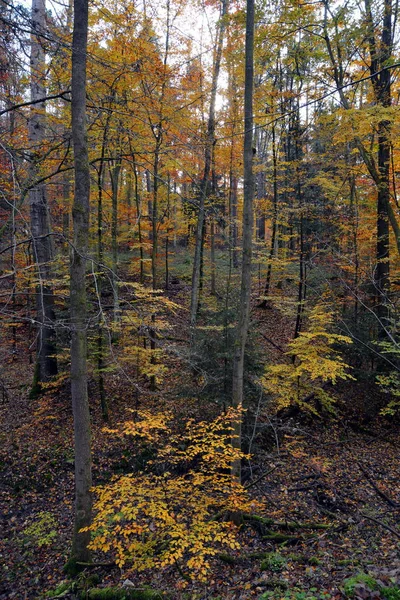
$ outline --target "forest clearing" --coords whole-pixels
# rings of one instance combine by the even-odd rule
[[[33,0],[31,6],[0,0],[0,513],[0,599],[135,600],[291,600],[400,599],[400,483],[399,438],[400,378],[400,213],[398,192],[400,149],[398,4],[388,0],[247,1],[119,0],[105,6],[95,0],[56,2]]]

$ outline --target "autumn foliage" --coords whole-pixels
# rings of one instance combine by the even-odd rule
[[[95,516],[90,530],[94,534],[90,548],[112,553],[120,567],[125,565],[138,570],[177,565],[191,576],[205,582],[210,566],[210,562],[223,548],[238,550],[237,528],[230,520],[230,516],[254,508],[242,485],[232,479],[230,472],[232,463],[246,457],[232,443],[233,423],[242,418],[242,411],[230,409],[211,422],[197,422],[190,420],[184,423],[181,432],[174,433],[172,415],[163,414],[159,415],[140,411],[135,414],[135,421],[125,423],[119,434],[130,437],[153,457],[147,461],[146,470],[115,478],[109,485],[96,488]]]

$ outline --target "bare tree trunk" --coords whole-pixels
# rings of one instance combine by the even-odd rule
[[[167,229],[165,243],[165,289],[169,291],[169,239],[170,225],[169,223],[171,214],[170,207],[170,175],[168,172],[167,181],[167,202],[166,217],[168,225],[167,224]]]
[[[110,176],[112,192],[112,273],[111,273],[113,293],[114,313],[114,327],[118,328],[120,320],[119,300],[118,279],[117,273],[118,263],[118,202],[119,182],[121,170],[121,161],[120,157],[117,157],[116,162],[110,168]],[[114,328],[113,335],[113,341],[118,340],[118,332]]]
[[[236,408],[243,404],[244,359],[248,330],[250,311],[253,222],[254,185],[253,164],[253,84],[254,72],[253,59],[254,37],[254,0],[247,0],[246,33],[245,78],[244,105],[244,193],[243,218],[242,267],[239,318],[237,329],[233,368],[232,406]],[[241,421],[236,421],[234,425],[233,440],[234,447],[241,448]],[[236,461],[232,466],[232,475],[240,481],[241,475],[241,466],[240,461]]]
[[[29,193],[29,197],[33,255],[37,266],[38,282],[36,292],[37,320],[38,329],[37,336],[37,359],[32,394],[40,392],[40,382],[48,380],[57,373],[57,367],[54,324],[55,318],[53,293],[49,281],[51,277],[50,270],[50,263],[53,257],[46,189],[46,183],[34,184],[39,178],[39,166],[45,134],[46,119],[45,114],[45,102],[40,102],[32,106],[29,121],[29,141],[31,146],[30,157],[31,161],[30,176],[33,186]],[[45,97],[45,55],[42,44],[42,37],[45,31],[45,0],[32,0],[31,72],[31,101],[35,102],[39,99]]]
[[[389,240],[389,215],[388,208],[390,204],[390,122],[386,119],[379,122],[378,127],[378,165],[379,179],[377,201],[377,237],[375,281],[378,301],[377,312],[381,324],[380,329],[380,337],[385,337],[385,329],[388,325],[389,309],[388,294],[390,290],[390,263]],[[381,68],[387,66],[392,56],[393,37],[392,26],[392,0],[384,0],[383,28],[381,36],[380,51],[377,50],[374,33],[374,23],[371,12],[370,0],[365,0],[369,33],[369,46],[371,61],[370,70],[377,104],[387,108],[391,106],[391,70]],[[377,70],[381,70],[380,76],[376,75]]]
[[[205,220],[205,200],[209,192],[210,182],[210,174],[212,158],[212,152],[215,141],[215,107],[217,90],[221,61],[224,31],[225,31],[225,17],[227,10],[227,0],[222,0],[221,13],[218,36],[212,79],[212,83],[207,132],[207,136],[204,159],[204,171],[199,193],[199,209],[197,222],[195,250],[192,278],[191,303],[190,314],[190,324],[193,330],[196,325],[199,302],[199,298],[201,274],[202,254],[203,237]]]
[[[86,58],[88,23],[88,0],[74,0],[74,19],[72,53],[72,133],[74,153],[75,189],[73,211],[74,241],[70,271],[71,319],[72,336],[71,349],[71,391],[74,422],[75,466],[75,510],[74,529],[71,560],[86,562],[91,558],[87,547],[90,540],[90,532],[80,532],[81,528],[89,525],[91,521],[92,503],[90,489],[92,485],[91,464],[91,433],[87,383],[87,344],[86,283],[85,278],[89,231],[89,206],[90,184],[86,115]]]
[[[144,255],[142,235],[141,222],[142,215],[141,212],[141,200],[139,192],[139,182],[138,173],[135,155],[136,154],[132,153],[132,166],[134,177],[134,193],[137,216],[138,234],[139,249],[140,263],[140,283],[143,284],[144,282]]]
[[[278,201],[277,158],[276,135],[276,129],[274,124],[272,130],[272,148],[273,170],[273,206],[272,225],[272,229],[268,262],[267,274],[264,292],[264,296],[267,297],[270,291],[271,278],[272,274],[272,263],[275,252],[277,228],[278,206]],[[261,304],[262,308],[267,306],[267,298],[264,298]]]
[[[159,158],[161,146],[161,133],[157,135],[156,142],[156,146],[154,155],[153,174],[153,191],[152,214],[151,218],[152,224],[152,251],[151,255],[152,273],[152,284],[153,290],[157,289],[158,281],[157,263],[158,249],[158,200],[159,178]]]
[[[135,155],[136,154],[132,153],[132,166],[134,177],[134,193],[137,216],[138,234],[139,249],[140,263],[140,283],[143,284],[144,282],[144,255],[141,224],[142,215],[141,200],[139,192],[139,182],[138,173]]]
[[[231,234],[231,238],[230,243],[232,250],[232,265],[234,269],[237,269],[239,265],[237,245],[238,245],[238,237],[237,214],[237,199],[238,181],[236,175],[235,177],[231,171],[230,178],[230,200]]]
[[[211,295],[216,295],[216,268],[215,245],[215,224],[214,215],[211,215],[210,224],[210,234],[211,254],[210,258],[211,262],[211,284],[210,291]]]

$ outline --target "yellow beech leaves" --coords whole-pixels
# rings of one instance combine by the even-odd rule
[[[138,570],[177,564],[188,572],[189,576],[201,580],[205,580],[212,558],[223,548],[239,548],[236,526],[227,519],[227,515],[240,511],[250,510],[251,504],[242,485],[232,479],[230,471],[233,462],[246,456],[232,445],[233,424],[241,418],[241,410],[229,409],[225,414],[218,417],[213,422],[188,420],[177,435],[171,429],[172,415],[162,413],[154,415],[146,411],[138,412],[136,420],[123,425],[122,432],[152,446],[154,459],[148,462],[146,471],[115,478],[110,484],[96,488],[95,516],[90,530],[94,533],[90,548],[107,552],[112,550],[119,566],[128,565]]]
[[[335,385],[338,379],[353,379],[348,372],[349,368],[334,345],[353,343],[349,337],[328,332],[333,323],[333,313],[328,311],[323,305],[317,305],[311,312],[309,319],[309,330],[302,333],[288,344],[289,349],[286,353],[290,358],[290,362],[270,365],[266,369],[262,382],[264,389],[272,394],[280,407],[297,405],[317,413],[312,401],[317,399],[320,405],[326,409],[332,411],[334,399],[323,387],[327,382]]]

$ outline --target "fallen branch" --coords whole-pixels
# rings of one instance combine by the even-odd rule
[[[262,337],[275,348],[280,352],[284,354],[287,353],[281,347],[272,340],[265,335],[266,334],[261,333]]]
[[[375,518],[360,512],[360,516],[367,519],[372,521],[391,532],[393,534],[399,539],[400,539],[400,534],[390,526]]]
[[[275,471],[278,467],[277,465],[268,471],[261,474],[258,478],[244,486],[244,489],[247,490],[255,485],[265,477],[266,477]]]
[[[356,463],[364,476],[373,488],[377,494],[379,496],[387,502],[391,507],[395,508],[399,508],[400,506],[399,504],[395,502],[382,491],[373,480],[370,475],[363,467],[360,463]]]

